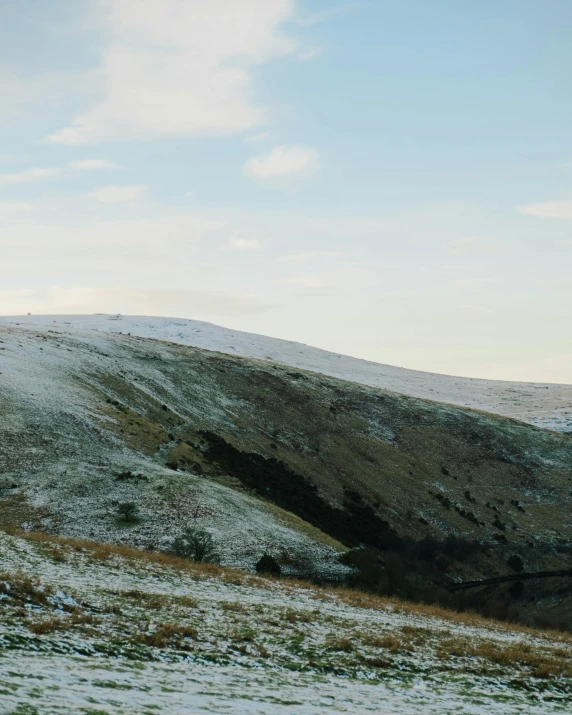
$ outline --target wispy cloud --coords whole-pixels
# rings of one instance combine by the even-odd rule
[[[277,262],[281,263],[294,262],[305,262],[324,257],[338,257],[342,255],[341,252],[331,251],[322,251],[318,250],[316,251],[309,251],[292,254],[283,255],[277,258]]]
[[[259,241],[256,239],[251,239],[243,238],[236,236],[229,241],[227,245],[232,248],[245,251],[252,250],[259,246]]]
[[[99,159],[85,159],[83,160],[73,161],[69,163],[69,167],[73,169],[86,170],[115,169],[121,168],[121,166],[115,162],[109,160]]]
[[[17,172],[0,174],[0,184],[6,185],[27,183],[47,179],[51,179],[57,177],[62,171],[58,168],[39,168],[31,168]]]
[[[146,190],[145,186],[138,185],[130,186],[110,185],[101,187],[84,195],[86,197],[101,203],[122,203],[131,202],[142,196]]]
[[[488,236],[469,236],[451,240],[442,245],[443,250],[456,255],[462,255],[477,252],[492,253],[498,251],[500,247],[500,243]]]
[[[138,139],[153,137],[236,133],[251,129],[264,123],[267,111],[254,100],[251,67],[280,56],[293,55],[298,51],[297,43],[280,29],[282,24],[293,17],[295,0],[212,0],[202,3],[173,0],[125,0],[96,0],[95,7],[104,42],[100,66],[84,78],[103,98],[74,119],[72,123],[46,138],[50,142],[71,145],[93,144],[100,141]]]
[[[520,207],[519,211],[524,214],[540,217],[565,219],[566,220],[572,220],[572,199],[567,200],[551,201],[530,204]]]
[[[266,131],[268,132],[263,132],[259,133],[249,136],[245,137],[244,141],[247,143],[255,143],[263,141],[270,137],[270,132]]]
[[[494,312],[492,308],[482,305],[464,304],[459,307],[465,310],[472,312],[480,313],[485,314],[491,314]]]
[[[322,11],[319,11],[306,16],[302,16],[297,18],[298,23],[304,26],[312,26],[323,22],[333,17],[345,14],[353,11],[359,8],[363,4],[360,2],[351,2],[340,6],[328,8]]]
[[[253,157],[246,162],[243,169],[246,176],[254,180],[265,182],[272,182],[277,180],[306,178],[316,172],[320,164],[319,154],[314,148],[296,145],[282,145],[274,148],[268,153]]]
[[[296,276],[288,278],[283,278],[276,281],[278,283],[290,285],[298,285],[308,287],[325,287],[329,285],[328,281],[317,275],[305,275],[303,276]]]
[[[17,216],[20,214],[30,212],[33,207],[32,203],[20,201],[0,201],[0,217],[10,217]]]

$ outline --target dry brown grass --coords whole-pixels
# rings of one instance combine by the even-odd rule
[[[367,634],[362,634],[361,639],[363,644],[371,647],[384,649],[394,653],[399,652],[403,648],[402,643],[396,635],[392,634],[377,635]]]
[[[284,620],[290,623],[308,623],[314,621],[316,618],[316,614],[313,614],[307,611],[298,611],[291,608],[287,608],[283,615]]]
[[[90,614],[86,614],[78,610],[67,617],[54,616],[47,618],[42,618],[27,623],[28,629],[36,635],[40,635],[57,631],[64,631],[74,629],[76,626],[85,631],[85,626],[95,626],[100,622]]]
[[[330,634],[326,639],[326,646],[329,650],[348,653],[355,651],[355,642],[349,638],[344,636],[340,636],[336,634]]]
[[[237,612],[242,613],[246,611],[245,607],[241,604],[237,602],[227,602],[222,604],[222,610],[229,612]]]
[[[60,536],[43,532],[31,532],[13,528],[5,531],[11,535],[44,545],[49,544],[57,544],[64,547],[70,552],[84,553],[88,558],[103,561],[117,557],[130,561],[143,561],[188,574],[194,578],[203,580],[216,577],[237,585],[264,585],[265,581],[262,577],[251,576],[240,570],[209,563],[199,563],[183,558],[160,552],[143,551],[126,545],[105,543],[82,539]]]
[[[166,648],[174,648],[180,650],[191,650],[192,648],[186,639],[196,640],[198,633],[195,628],[174,623],[167,623],[158,626],[154,631],[136,634],[134,638],[135,641],[149,646],[163,649]]]
[[[486,617],[470,611],[455,611],[437,605],[403,601],[396,598],[383,597],[347,588],[332,588],[327,592],[333,597],[344,603],[360,608],[383,609],[390,609],[396,613],[415,616],[422,616],[496,631],[501,630],[521,633],[544,639],[557,640],[568,643],[572,643],[572,634],[566,632],[547,629],[537,629],[514,622],[502,621]]]
[[[302,590],[319,600],[344,603],[354,607],[378,610],[389,609],[397,613],[415,616],[420,616],[497,631],[500,630],[525,634],[538,638],[572,644],[572,634],[560,631],[536,629],[516,623],[494,620],[472,612],[458,612],[435,605],[402,601],[396,598],[383,597],[349,588],[319,586],[307,581],[292,579],[284,580],[263,576],[253,576],[237,569],[206,563],[197,563],[165,553],[142,551],[129,546],[103,543],[54,535],[41,532],[28,532],[12,528],[4,530],[14,536],[42,544],[58,544],[64,551],[83,553],[89,558],[100,560],[119,558],[134,562],[145,562],[184,573],[197,580],[216,578],[232,584],[264,588],[274,588],[279,587],[287,593]]]
[[[46,586],[42,586],[39,581],[34,580],[23,574],[2,573],[0,576],[0,593],[8,597],[9,599],[21,604],[32,604],[37,606],[46,607],[50,606],[49,596],[53,593],[53,588]]]
[[[503,667],[517,667],[527,669],[530,675],[537,678],[572,677],[572,666],[570,662],[570,653],[563,649],[550,649],[542,648],[523,642],[516,642],[505,644],[489,641],[472,642],[464,638],[452,638],[441,643],[437,655],[442,660],[450,657],[479,658],[492,665]]]
[[[137,601],[136,605],[140,604],[142,608],[156,609],[160,609],[168,605],[169,599],[165,596],[161,594],[151,593],[135,589],[124,591],[112,591],[113,594],[130,600]]]
[[[43,526],[43,521],[52,514],[44,507],[36,507],[28,502],[25,494],[21,493],[15,493],[0,500],[0,528],[7,531],[17,531],[23,523],[32,524],[34,529],[41,529]]]
[[[50,618],[33,621],[28,624],[28,629],[36,635],[41,635],[61,630],[67,630],[69,627],[69,622],[57,617]]]
[[[173,596],[172,598],[173,602],[180,606],[184,608],[191,608],[193,609],[197,607],[199,603],[198,599],[188,596],[183,595],[179,596]]]

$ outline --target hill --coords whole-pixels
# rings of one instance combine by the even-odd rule
[[[270,361],[416,397],[468,407],[518,419],[545,428],[560,431],[572,431],[572,385],[512,382],[466,378],[428,373],[375,363],[323,350],[302,344],[228,329],[205,322],[174,318],[97,314],[93,315],[0,317],[0,324],[4,323],[41,331],[50,329],[65,333],[93,334],[93,332],[116,332],[192,346],[230,354]]]
[[[510,562],[530,571],[566,568],[569,556],[572,444],[569,437],[508,418],[421,399],[263,360],[235,356],[174,343],[110,332],[4,325],[0,327],[0,487],[0,523],[104,542],[123,543],[150,550],[165,550],[185,524],[208,529],[225,564],[251,569],[266,551],[278,559],[284,571],[324,579],[340,578],[359,571],[363,582],[379,590],[427,600],[441,597],[450,581],[485,578],[513,571]],[[541,587],[529,583],[521,593],[497,588],[478,600],[481,610],[490,602],[495,614],[535,622],[568,623],[569,587],[550,583]],[[139,520],[127,523],[118,518],[118,504],[133,501],[139,508]]]

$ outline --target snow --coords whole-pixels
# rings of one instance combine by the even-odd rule
[[[510,417],[544,428],[560,431],[572,431],[572,385],[497,381],[448,376],[390,366],[329,352],[302,344],[228,329],[201,321],[172,318],[97,314],[93,315],[0,317],[0,324],[15,324],[26,330],[41,332],[49,330],[73,334],[92,334],[96,332],[113,332],[166,341],[237,355],[266,360],[416,397],[477,409]]]
[[[193,522],[213,535],[217,550],[225,564],[250,570],[265,551],[277,557],[285,548],[291,556],[319,565],[322,574],[344,574],[348,569],[338,562],[338,549],[318,541],[301,531],[280,512],[254,496],[193,474],[177,473],[129,449],[102,429],[102,415],[96,409],[92,392],[83,387],[82,377],[87,365],[94,369],[110,370],[110,360],[119,371],[123,354],[114,343],[117,338],[100,332],[65,334],[59,327],[33,331],[0,324],[0,442],[1,446],[0,477],[25,488],[28,501],[35,507],[46,510],[52,515],[42,522],[44,529],[57,524],[57,532],[79,538],[89,538],[104,542],[127,542],[138,548],[166,548],[183,524],[158,497],[157,488],[178,480],[186,509],[196,506],[199,511]],[[134,500],[138,503],[142,522],[127,530],[116,520],[116,503]],[[151,364],[141,363],[138,377],[152,377],[167,392],[171,386],[163,383]],[[144,482],[118,481],[112,477],[126,470],[145,473]],[[161,354],[162,344],[153,342],[147,352]]]
[[[54,562],[49,545],[0,534],[0,571],[29,574],[59,592],[56,601],[43,615],[37,607],[26,615],[5,601],[0,626],[0,713],[40,712],[44,715],[73,712],[122,713],[160,712],[166,715],[233,712],[248,715],[317,715],[321,713],[387,713],[394,715],[453,713],[513,715],[546,715],[569,712],[570,698],[561,679],[547,682],[530,677],[515,664],[479,673],[479,662],[465,663],[461,657],[436,658],[436,651],[454,634],[473,642],[524,643],[538,649],[563,648],[555,635],[531,635],[495,626],[479,626],[403,611],[391,605],[361,609],[310,589],[260,579],[234,583],[223,576],[186,573],[148,562],[114,557],[105,561],[91,558],[88,552],[59,545],[60,558]],[[151,622],[191,624],[198,632],[188,652],[174,649],[137,646],[134,636]],[[94,631],[71,627],[37,636],[27,626],[56,612],[58,618],[72,618],[57,605],[71,598],[98,619]],[[359,641],[363,634],[404,636],[406,629],[420,629],[421,639],[400,652],[391,653]],[[326,646],[331,635],[351,637],[358,644],[353,652],[345,653]],[[165,605],[144,610],[145,594],[164,594]],[[388,664],[374,671],[364,660],[378,653],[387,656]],[[254,636],[238,646],[237,635],[250,630]],[[304,613],[310,618],[297,620]]]

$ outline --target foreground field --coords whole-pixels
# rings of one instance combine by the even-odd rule
[[[31,534],[0,534],[0,712],[21,714],[80,713],[361,713],[542,713],[571,712],[570,636],[504,626],[484,619],[337,590],[327,591],[296,582],[257,578],[241,572],[118,547]]]

